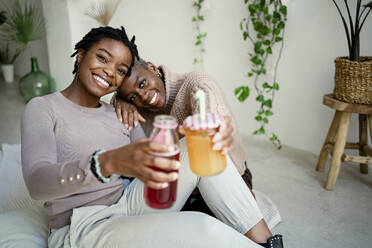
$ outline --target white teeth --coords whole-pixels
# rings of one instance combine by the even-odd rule
[[[105,81],[105,80],[98,76],[94,75],[94,78],[101,83],[106,87],[109,87],[109,83]]]
[[[155,93],[149,104],[151,104],[152,105],[155,101],[157,97],[157,93]]]

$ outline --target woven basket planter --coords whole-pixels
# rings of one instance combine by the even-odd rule
[[[367,104],[372,104],[372,57],[360,57],[360,62],[351,61],[346,57],[339,57],[335,59],[335,81],[334,96],[339,100],[350,103]]]

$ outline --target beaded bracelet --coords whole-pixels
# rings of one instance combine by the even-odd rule
[[[105,177],[102,175],[100,166],[98,158],[100,154],[101,154],[107,151],[103,149],[100,149],[94,152],[90,161],[91,166],[91,170],[92,172],[99,181],[103,183],[107,183],[111,181],[111,176],[109,177]]]

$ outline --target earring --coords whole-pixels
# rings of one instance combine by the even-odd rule
[[[158,77],[161,78],[163,77],[162,73],[160,71],[158,67],[156,72]]]

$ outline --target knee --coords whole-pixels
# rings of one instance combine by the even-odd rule
[[[201,234],[206,237],[216,239],[218,236],[220,232],[218,230],[220,226],[220,225],[224,225],[223,223],[219,221],[215,218],[203,213],[197,212],[183,212],[188,214],[187,219],[190,220],[190,223],[195,232]]]

